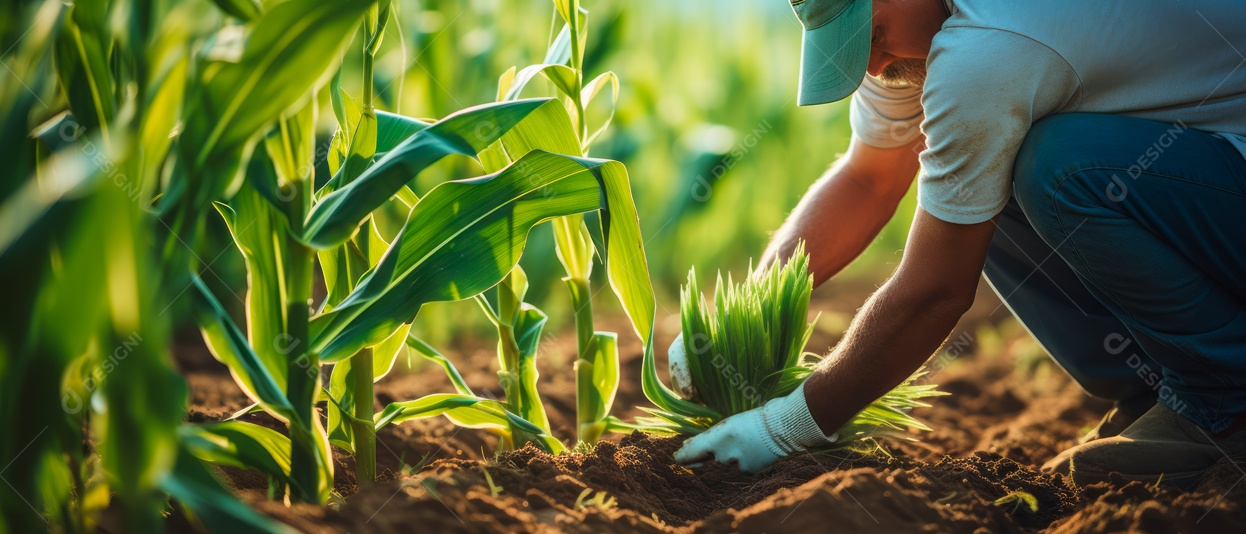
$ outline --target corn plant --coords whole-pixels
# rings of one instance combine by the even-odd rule
[[[602,213],[603,233],[610,237],[606,247],[625,257],[615,260],[596,248],[591,233],[580,212],[553,219],[558,258],[564,267],[575,313],[578,352],[575,366],[577,389],[577,443],[594,444],[607,429],[627,430],[631,427],[609,416],[619,379],[616,333],[594,331],[590,283],[594,253],[602,252],[611,282],[627,306],[635,291],[644,291],[653,300],[629,186],[625,174],[603,176],[607,203]],[[543,76],[553,88],[562,105],[516,125],[479,156],[487,172],[525,164],[526,157],[543,151],[584,156],[592,143],[608,127],[618,89],[617,76],[608,71],[585,84],[583,65],[587,15],[576,0],[555,0],[555,6],[564,26],[552,43],[542,63],[505,72],[499,82],[498,101],[515,103],[532,81]],[[530,442],[555,453],[564,445],[550,436],[551,430],[537,387],[536,355],[546,315],[524,300],[528,285],[527,274],[517,267],[496,287],[496,307],[482,295],[476,299],[498,333],[499,378],[506,397],[506,404],[487,403],[494,416],[506,416],[491,427],[502,435],[502,447],[511,448]],[[459,392],[448,396],[437,395],[389,406],[380,418],[381,424],[442,414],[467,427],[479,424],[456,414],[458,402],[473,406],[485,406],[463,385],[451,363],[417,338],[410,339],[415,352],[434,359],[444,366]],[[611,91],[610,113],[601,125],[590,128],[585,115],[586,107],[608,87]],[[644,286],[633,288],[618,279],[624,275]],[[648,318],[633,316],[633,321],[652,323],[651,301]],[[627,240],[616,244],[616,235]],[[647,341],[647,325],[641,339]]]
[[[353,33],[370,2],[304,2],[300,0],[281,3],[255,16],[247,25],[250,31],[236,61],[207,61],[199,71],[203,81],[188,99],[188,111],[201,114],[201,119],[187,124],[178,141],[188,177],[161,199],[174,209],[167,225],[176,241],[186,226],[200,224],[194,214],[210,200],[226,222],[248,267],[247,332],[244,336],[200,279],[193,282],[198,322],[214,355],[229,367],[242,386],[265,410],[288,425],[290,464],[287,488],[295,501],[325,502],[331,489],[333,469],[327,435],[314,406],[320,395],[319,354],[311,348],[309,301],[312,295],[314,250],[301,239],[312,200],[317,92],[336,72],[336,55],[325,51],[338,50]],[[178,265],[177,254],[171,252],[171,265]]]
[[[555,0],[554,5],[564,25],[551,44],[542,62],[519,70],[511,68],[499,80],[498,99],[504,101],[517,99],[538,76],[545,78],[568,111],[570,122],[540,131],[519,131],[484,159],[486,167],[502,166],[530,150],[539,149],[587,155],[594,140],[606,131],[612,118],[618,93],[618,77],[612,72],[606,72],[585,83],[584,57],[587,34],[587,12],[581,8],[579,0]],[[557,256],[567,274],[563,279],[569,289],[575,320],[578,352],[575,366],[577,389],[577,442],[587,444],[594,443],[608,428],[607,418],[618,386],[617,335],[607,332],[596,332],[593,325],[593,308],[590,285],[595,247],[589,228],[580,214],[557,219],[553,222]],[[587,107],[608,87],[611,92],[608,115],[600,125],[590,129],[586,115]],[[507,356],[503,354],[504,384],[509,377],[520,383],[536,383],[536,366],[512,367],[506,366]],[[505,324],[499,324],[500,352],[504,353],[508,347],[515,346],[514,331]],[[505,287],[499,287],[498,301],[511,298]],[[524,403],[540,404],[534,393],[524,396]],[[521,411],[538,411],[539,407],[521,409]]]
[[[0,342],[3,436],[0,451],[5,480],[14,493],[0,500],[0,524],[17,530],[94,531],[95,514],[107,506],[118,505],[130,530],[160,530],[169,494],[211,528],[286,531],[237,502],[189,452],[178,431],[185,404],[185,383],[173,372],[167,350],[170,320],[164,314],[174,296],[160,281],[163,261],[148,247],[149,237],[158,234],[155,198],[179,187],[181,172],[173,171],[178,117],[191,121],[182,104],[191,88],[199,90],[199,77],[192,81],[192,43],[207,36],[198,32],[216,15],[210,5],[143,0],[126,3],[89,1],[66,4],[50,1],[5,19],[24,29],[19,37],[5,33],[4,63],[13,76],[0,84],[5,146],[15,155],[0,188],[0,271],[20,289],[9,301]]]
[[[653,417],[640,419],[641,426],[653,431],[695,434],[705,430],[726,417],[759,407],[772,399],[792,393],[814,369],[820,358],[803,350],[813,330],[814,322],[806,322],[813,283],[808,267],[809,261],[802,242],[785,264],[774,263],[762,273],[753,273],[741,283],[718,275],[712,309],[703,298],[694,267],[681,293],[681,316],[686,369],[677,370],[690,378],[690,400],[710,410],[711,414],[683,409],[677,404],[662,405],[660,397],[650,397],[659,408],[647,410]],[[920,399],[941,395],[933,384],[913,385],[919,373],[871,404],[838,430],[833,448],[859,448],[863,442],[882,437],[900,437],[908,429],[929,430],[926,426],[909,414],[912,408],[928,406]]]

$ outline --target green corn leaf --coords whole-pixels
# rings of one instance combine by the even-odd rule
[[[240,19],[244,21],[249,21],[253,20],[259,16],[263,10],[263,4],[258,0],[212,0],[223,12],[229,15]]]
[[[154,189],[159,178],[159,171],[165,161],[173,142],[173,132],[181,112],[186,91],[190,61],[184,44],[178,39],[182,37],[180,30],[169,29],[153,48],[168,56],[172,66],[166,71],[152,73],[159,76],[149,83],[146,109],[143,114],[139,137],[142,148],[140,152],[142,168],[139,178],[145,191]],[[144,195],[143,200],[147,200],[150,196]]]
[[[513,330],[519,353],[519,366],[518,370],[520,399],[516,403],[523,408],[517,411],[518,415],[548,433],[550,428],[548,417],[537,387],[539,375],[536,365],[537,354],[541,335],[548,318],[542,311],[527,303],[523,303],[516,314]]]
[[[174,469],[160,483],[161,489],[189,509],[213,532],[233,532],[285,534],[295,534],[295,530],[260,514],[238,500],[216,480],[205,464],[183,449],[179,454]]]
[[[529,281],[525,270],[520,266],[516,266],[498,285],[498,315],[500,322],[514,326],[517,322],[529,287]]]
[[[337,308],[312,320],[313,348],[326,363],[340,360],[363,348],[380,342],[401,324],[411,322],[422,304],[434,301],[467,299],[497,284],[516,264],[530,228],[548,218],[597,209],[601,206],[600,178],[623,173],[622,165],[611,161],[579,159],[536,151],[507,169],[486,177],[445,183],[436,187],[416,205],[382,261]]]
[[[54,49],[59,80],[75,115],[83,126],[101,133],[106,144],[109,138],[108,127],[116,113],[116,101],[112,71],[109,65],[108,49],[111,43],[108,27],[109,4],[105,2],[80,2],[71,5],[60,32]]]
[[[605,419],[609,413],[619,385],[619,368],[617,334],[606,332],[596,332],[590,342],[588,357],[584,359],[578,359],[575,364],[577,383],[576,395],[579,441],[587,443],[595,443],[607,429],[609,422]]]
[[[325,50],[338,50],[354,31],[369,2],[323,2],[319,0],[294,0],[277,4],[259,18],[247,41],[240,60],[236,62],[206,62],[199,75],[203,84],[189,100],[187,112],[197,120],[187,122],[180,143],[193,168],[206,168],[208,161],[219,155],[238,151],[286,111],[306,101],[305,97],[328,81],[339,57]]]
[[[581,100],[586,108],[591,104],[599,93],[608,85],[611,89],[611,96],[608,115],[601,125],[590,134],[585,142],[585,146],[591,146],[601,134],[605,132],[614,118],[619,92],[619,81],[617,75],[612,72],[605,72],[586,84],[582,92]]]
[[[371,268],[368,260],[353,241],[348,241],[342,245],[325,250],[318,251],[317,256],[321,266],[327,294],[322,312],[332,311],[353,289],[358,280]]]
[[[663,409],[710,418],[720,418],[716,412],[701,405],[681,399],[658,379],[651,337],[656,307],[656,303],[644,250],[644,242],[640,232],[639,221],[626,170],[620,166],[617,172],[602,173],[602,183],[606,204],[601,220],[608,251],[605,260],[610,285],[622,304],[639,338],[646,345],[642,376],[642,388],[649,399]],[[569,153],[578,149],[579,145],[565,107],[559,106],[540,109],[510,131],[495,145],[480,156],[486,170],[513,160],[518,160],[535,149]],[[570,275],[588,274],[591,268],[591,242],[583,222],[572,217],[554,224],[559,257]]]
[[[364,46],[365,51],[368,55],[375,56],[383,39],[386,27],[390,17],[391,4],[391,0],[381,0],[370,9],[369,17],[365,17],[365,31],[364,35],[369,36],[369,40]],[[371,79],[366,82],[371,84]]]
[[[432,394],[416,400],[392,403],[377,415],[377,431],[389,424],[397,424],[414,419],[432,417],[443,415],[459,426],[486,430],[494,433],[509,441],[514,432],[524,432],[542,438],[540,444],[552,452],[557,453],[565,449],[563,445],[540,428],[514,414],[507,412],[504,405],[500,402],[462,394]]]
[[[570,40],[571,29],[569,13],[573,10],[577,10],[578,14],[576,25],[579,30],[579,50],[586,49],[587,34],[585,30],[588,11],[581,6],[579,0],[554,0],[561,19],[566,23],[547,51],[544,63],[559,64],[565,64],[569,62],[571,53]]]
[[[378,132],[377,115],[375,110],[368,109],[362,112],[349,142],[346,159],[338,176],[335,176],[335,187],[340,187],[350,183],[370,166],[377,150],[377,138]]]
[[[578,0],[553,0],[557,11],[563,20],[570,23],[570,17],[573,9],[577,8],[579,4]]]
[[[198,458],[210,463],[257,470],[285,484],[289,483],[291,446],[289,438],[276,431],[251,423],[233,421],[200,425],[184,425],[179,428],[180,439],[189,452]]]
[[[408,347],[418,354],[436,363],[442,367],[454,387],[459,394],[470,396],[475,396],[471,389],[449,359],[422,340],[417,337],[413,334],[409,334],[406,340]]]
[[[373,349],[373,371],[374,381],[379,381],[390,373],[398,357],[406,351],[406,342],[411,326],[410,324],[405,324],[400,327],[383,342]]]
[[[276,174],[276,185],[282,185],[296,183],[311,177],[314,166],[315,150],[315,126],[318,108],[313,99],[295,112],[279,121],[274,129],[264,140],[265,147]],[[284,204],[283,197],[288,198],[291,192],[277,189],[264,188],[267,197],[276,205]]]
[[[550,81],[564,95],[570,97],[576,95],[576,73],[570,67],[560,64],[538,64],[526,67],[516,73],[508,88],[503,100],[516,100],[532,80],[538,75],[542,75]]]
[[[315,248],[324,249],[340,244],[352,235],[366,216],[392,197],[408,182],[430,165],[449,155],[456,154],[474,156],[482,151],[535,110],[548,105],[561,106],[557,102],[537,99],[479,106],[458,112],[417,133],[390,151],[355,180],[324,196],[311,212],[305,226],[303,240]]]
[[[378,110],[376,114],[378,126],[376,149],[378,155],[391,151],[412,136],[429,127],[431,124],[410,117]]]
[[[214,204],[224,220],[245,262],[249,281],[246,297],[248,341],[254,354],[280,390],[285,391],[288,362],[286,352],[292,349],[285,335],[284,295],[282,284],[281,259],[285,257],[285,240],[273,239],[273,235],[283,235],[290,230],[286,217],[254,188],[248,181],[227,205],[219,202]]]
[[[558,34],[548,47],[546,55],[542,62],[545,64],[552,64],[565,65],[569,62],[571,50],[570,45],[570,26],[564,23]]]
[[[540,108],[510,131],[497,143],[481,154],[481,161],[486,171],[493,172],[523,157],[534,149],[563,154],[579,154],[582,150],[565,107],[560,105]],[[555,219],[553,223],[557,257],[564,267],[568,277],[585,280],[590,279],[593,263],[592,258],[594,247],[590,233],[583,221],[582,215],[576,214]]]
[[[193,277],[191,293],[195,301],[196,318],[208,348],[216,358],[227,366],[248,397],[264,406],[266,410],[287,420],[293,415],[293,410],[277,377],[283,375],[273,375],[266,364],[253,350],[246,338],[200,278]]]
[[[498,88],[495,100],[498,101],[503,101],[510,88],[513,84],[517,73],[517,68],[513,66],[508,69],[499,77]]]
[[[351,452],[355,452],[353,430],[350,424],[350,414],[354,414],[354,397],[352,393],[354,358],[347,358],[333,365],[327,393],[331,401],[326,404],[326,431],[331,443]]]

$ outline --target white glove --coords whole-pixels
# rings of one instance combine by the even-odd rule
[[[680,333],[668,349],[668,370],[675,392],[684,399],[691,399],[695,396],[696,391],[693,385],[687,360],[682,333]]]
[[[815,447],[832,443],[838,439],[837,434],[826,437],[812,417],[805,399],[804,383],[788,396],[773,399],[761,407],[728,417],[703,433],[688,439],[674,455],[675,460],[683,465],[714,459],[721,463],[737,462],[739,470],[752,473],[770,466],[780,458]]]

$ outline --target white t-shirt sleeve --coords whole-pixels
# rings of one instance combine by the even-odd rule
[[[1016,156],[1032,124],[1043,117],[1053,114],[1072,103],[1079,86],[1078,76],[1064,59],[1047,47],[1026,37],[1005,31],[968,27],[947,27],[937,35],[928,62],[928,74],[922,99],[926,117],[922,125],[927,147],[920,155],[919,205],[938,219],[957,224],[975,224],[989,220],[1001,211],[1011,197],[1013,169]]]
[[[921,135],[920,127],[923,117],[921,97],[922,89],[919,85],[900,88],[885,86],[868,74],[850,101],[850,123],[854,137],[868,145],[877,148],[893,148],[906,145]]]

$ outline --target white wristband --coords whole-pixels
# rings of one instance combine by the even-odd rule
[[[813,418],[805,398],[803,382],[797,389],[787,396],[772,400],[762,407],[762,419],[767,431],[779,450],[774,452],[781,456],[833,443],[839,438],[837,434],[826,436]]]

